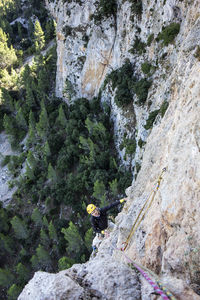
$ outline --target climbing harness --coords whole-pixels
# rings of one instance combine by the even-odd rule
[[[125,251],[131,238],[136,231],[143,219],[149,209],[152,204],[155,197],[156,193],[158,190],[160,186],[160,181],[161,183],[163,173],[166,172],[166,168],[163,168],[161,173],[157,181],[156,187],[154,188],[145,202],[138,215],[135,221],[127,238],[125,242],[122,243],[122,245],[125,245],[120,249],[123,251]],[[142,212],[143,212],[143,215],[141,217]],[[146,210],[145,208],[146,206]],[[144,213],[143,211],[144,210]]]

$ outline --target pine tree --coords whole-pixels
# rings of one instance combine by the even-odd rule
[[[40,231],[40,239],[41,243],[45,246],[49,246],[50,240],[48,235],[44,229],[42,228]]]
[[[2,234],[4,233],[0,233],[0,239],[1,249],[10,254],[11,256],[14,252],[14,241],[7,235]]]
[[[29,108],[29,109],[34,107],[35,106],[36,106],[34,94],[32,88],[28,83],[26,86],[26,102]]]
[[[51,182],[55,183],[57,180],[57,176],[56,172],[52,166],[51,163],[49,163],[48,168],[48,178]]]
[[[34,37],[34,25],[31,18],[28,20],[28,30],[29,36],[31,39],[32,41]]]
[[[106,191],[104,183],[102,181],[96,180],[94,184],[93,191],[93,197],[94,197],[99,200],[101,200],[103,196],[104,196]]]
[[[37,256],[39,263],[42,267],[47,268],[50,266],[51,262],[51,260],[49,254],[42,245],[39,245],[36,250]]]
[[[26,64],[22,72],[22,76],[21,79],[22,83],[25,87],[30,84],[31,72],[30,66],[27,64]]]
[[[89,252],[90,250],[91,252],[91,248],[93,237],[93,229],[91,228],[89,228],[86,233],[85,236],[84,241],[85,239],[85,245]]]
[[[75,262],[74,260],[68,257],[64,256],[65,257],[60,258],[58,262],[58,265],[59,271],[67,269],[71,267]]]
[[[40,137],[44,139],[45,138],[47,137],[49,129],[49,124],[47,112],[44,104],[43,103],[43,107],[41,103],[42,109],[39,117],[39,121],[36,125],[37,132]]]
[[[9,116],[5,114],[4,116],[3,125],[5,129],[6,134],[10,135],[10,136],[14,135],[15,131],[15,126],[12,118]]]
[[[49,224],[47,219],[45,215],[43,218],[43,222],[44,226],[46,226],[48,229],[48,224]]]
[[[26,174],[27,178],[31,179],[29,180],[34,180],[35,179],[35,175],[33,169],[29,167],[30,166],[26,164]]]
[[[114,197],[116,197],[118,193],[118,184],[117,179],[115,179],[111,182],[109,182],[109,185],[112,193]]]
[[[106,129],[102,123],[101,122],[97,122],[99,123],[96,123],[94,129],[94,134],[93,132],[94,137],[98,140],[99,138],[103,140],[106,138]]]
[[[0,268],[0,286],[4,287],[8,287],[13,283],[15,278],[11,271],[7,269],[4,269]]]
[[[45,157],[46,158],[51,156],[51,153],[48,141],[45,142],[45,143],[43,152]]]
[[[52,20],[48,20],[45,26],[46,33],[45,36],[47,42],[53,39],[54,37],[55,39],[55,33],[56,25],[55,21],[51,19]]]
[[[16,216],[14,216],[11,221],[12,226],[16,236],[19,239],[27,239],[29,235],[29,233],[25,223],[18,217]]]
[[[37,87],[38,98],[43,98],[43,100],[46,96],[47,90],[48,92],[49,84],[50,82],[48,77],[47,75],[47,71],[45,67],[43,68],[39,71],[37,76],[38,82],[38,89]]]
[[[32,152],[32,151],[29,150],[26,162],[26,175],[29,179],[33,180],[35,177],[35,169],[37,165],[37,162]]]
[[[21,292],[21,287],[17,286],[19,285],[13,284],[12,284],[8,290],[7,292],[8,296],[8,300],[16,300]]]
[[[1,232],[7,232],[9,229],[8,221],[9,221],[7,212],[6,211],[4,208],[0,208],[0,228]]]
[[[27,147],[31,147],[35,145],[37,143],[35,130],[34,130],[32,126],[30,126],[29,129],[28,133],[28,137],[26,141],[26,145]]]
[[[2,102],[5,106],[6,110],[7,110],[12,113],[15,112],[15,107],[13,99],[10,95],[8,91],[6,89],[2,88],[1,91],[1,100]]]
[[[20,262],[21,263],[18,263],[16,267],[16,271],[18,276],[18,280],[20,283],[21,284],[25,284],[28,279],[29,279],[29,274],[30,272],[27,267]]]
[[[65,129],[67,122],[67,120],[63,109],[63,105],[60,105],[59,108],[59,113],[56,121],[61,124]]]
[[[27,163],[30,167],[30,169],[31,167],[34,171],[37,165],[37,161],[34,156],[31,150],[28,151],[27,159]]]
[[[77,252],[79,254],[81,251],[82,246],[83,248],[83,241],[79,233],[77,226],[75,225],[70,221],[69,226],[68,228],[62,228],[61,232],[64,234],[64,237],[67,242],[67,244],[66,251],[72,255],[73,257],[76,256]]]
[[[31,218],[35,224],[35,225],[39,227],[43,225],[42,216],[42,215],[37,207],[33,210],[31,217]]]
[[[18,34],[20,38],[20,40],[23,38],[22,25],[20,22],[17,22],[17,26]]]
[[[38,255],[33,255],[30,260],[30,261],[32,265],[33,270],[36,270],[34,271],[38,270],[39,266],[39,260],[37,256]]]
[[[29,124],[28,137],[26,143],[27,146],[30,147],[31,147],[37,144],[36,128],[36,124],[33,112],[31,111],[30,110],[29,117]]]
[[[27,123],[26,121],[21,107],[20,107],[17,113],[16,117],[17,125],[23,129],[26,130],[27,128]]]
[[[96,199],[100,200],[100,204],[101,206],[105,206],[107,204],[106,199],[106,189],[104,183],[102,181],[96,180],[95,184],[94,182],[93,192],[94,190],[93,195]]]
[[[49,233],[50,238],[54,241],[52,242],[58,242],[57,232],[56,231],[55,227],[52,222],[53,221],[51,221],[48,227]]]
[[[87,128],[90,135],[92,135],[95,124],[96,123],[92,122],[87,116],[87,119],[85,121],[86,128]]]
[[[16,56],[14,48],[12,46],[9,48],[7,43],[8,39],[6,33],[3,32],[2,28],[0,28],[0,68],[2,69],[7,68],[12,65],[17,61],[17,56]]]
[[[35,48],[36,52],[39,52],[44,48],[45,44],[45,40],[44,33],[42,29],[39,21],[37,20],[36,20],[34,28],[34,36]]]
[[[29,118],[29,126],[32,126],[32,128],[35,128],[36,124],[36,123],[33,111],[31,110],[30,109]]]

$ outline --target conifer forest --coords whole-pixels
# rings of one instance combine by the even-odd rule
[[[120,164],[113,138],[113,125],[110,119],[110,113],[109,106],[100,104],[100,95],[90,100],[83,98],[77,99],[70,105],[55,96],[56,62],[56,40],[55,36],[56,24],[45,8],[43,1],[29,0],[27,6],[22,8],[22,0],[1,0],[0,5],[0,133],[5,133],[15,155],[1,155],[1,166],[7,166],[10,176],[9,186],[16,189],[11,200],[6,206],[0,201],[0,299],[16,300],[25,285],[33,276],[34,272],[41,270],[51,272],[56,272],[70,267],[75,263],[85,262],[89,257],[92,251],[91,243],[94,236],[90,223],[90,218],[86,211],[86,206],[91,202],[103,206],[125,196],[124,191],[132,182],[132,173]],[[26,21],[25,25],[20,22],[21,15]],[[32,63],[27,63],[28,57],[32,57]],[[53,46],[47,47],[51,41]]]

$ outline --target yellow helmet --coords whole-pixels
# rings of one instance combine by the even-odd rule
[[[89,204],[87,207],[87,211],[89,215],[90,214],[96,209],[96,206],[93,204]]]

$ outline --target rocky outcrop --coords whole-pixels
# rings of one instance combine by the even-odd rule
[[[141,299],[141,295],[140,284],[138,279],[138,275],[134,271],[124,264],[112,259],[110,254],[106,252],[104,247],[105,253],[100,255],[101,259],[97,257],[84,264],[75,265],[71,268],[65,271],[62,271],[57,274],[51,274],[43,272],[37,272],[29,283],[24,289],[18,299],[23,300],[31,299],[42,300],[72,299],[76,300],[81,299],[85,300],[88,299],[100,299],[104,300],[125,299],[129,300],[136,299]]]
[[[15,153],[11,148],[8,138],[4,132],[3,131],[0,135],[0,201],[2,202],[3,206],[5,206],[9,203],[12,198],[13,193],[16,191],[16,188],[10,188],[9,185],[9,180],[11,180],[12,176],[11,176],[7,166],[5,165],[3,165],[3,160],[4,160],[6,156],[13,155],[15,155]]]
[[[155,67],[155,71],[150,77],[152,83],[145,105],[139,107],[136,102],[137,97],[133,94],[133,104],[124,109],[117,107],[114,98],[115,92],[108,84],[101,94],[101,100],[111,106],[111,117],[114,123],[116,144],[119,148],[125,132],[128,137],[135,137],[137,144],[135,156],[130,160],[124,158],[124,151],[119,149],[119,153],[127,166],[131,163],[132,168],[140,163],[140,170],[134,173],[137,177],[132,186],[127,189],[127,202],[123,210],[116,218],[116,227],[109,239],[104,240],[96,257],[84,264],[74,266],[70,269],[57,274],[37,273],[26,287],[18,299],[32,299],[27,292],[32,292],[37,276],[42,276],[37,288],[38,295],[47,295],[47,299],[62,299],[62,293],[55,297],[57,289],[54,279],[60,282],[66,279],[72,290],[76,287],[73,295],[85,299],[158,299],[146,281],[127,266],[127,262],[123,254],[113,249],[116,245],[119,249],[126,239],[135,220],[147,198],[152,192],[162,168],[167,168],[153,202],[136,232],[133,236],[125,252],[129,257],[152,271],[177,298],[183,300],[200,299],[200,248],[199,244],[200,236],[200,106],[200,9],[198,0],[193,2],[173,0],[159,1],[143,1],[143,14],[131,20],[131,3],[127,1],[118,1],[118,8],[116,20],[112,18],[103,21],[99,26],[94,24],[90,17],[95,12],[95,1],[87,1],[75,1],[63,4],[62,1],[46,2],[50,10],[57,20],[58,63],[57,82],[57,95],[69,100],[63,94],[64,85],[67,78],[69,92],[70,82],[75,87],[76,95],[71,92],[71,102],[75,96],[86,96],[90,98],[97,94],[107,73],[121,66],[127,57],[135,67],[135,75],[141,78],[146,76],[141,71],[141,64],[147,60]],[[180,23],[180,32],[173,43],[165,46],[155,39],[164,26],[174,22]],[[150,45],[146,46],[146,52],[141,55],[129,52],[137,35],[145,44],[152,33],[155,37]],[[164,117],[160,112],[152,123],[154,127],[147,130],[144,126],[151,112],[159,109],[165,100],[169,105]],[[45,281],[52,279],[52,288],[45,290]],[[140,139],[147,143],[139,148],[138,143]],[[78,62],[78,56],[82,56],[82,68]],[[64,28],[69,33],[66,37],[63,32]],[[66,289],[65,284],[63,288],[68,294],[71,290]],[[88,36],[88,45],[84,43]]]

